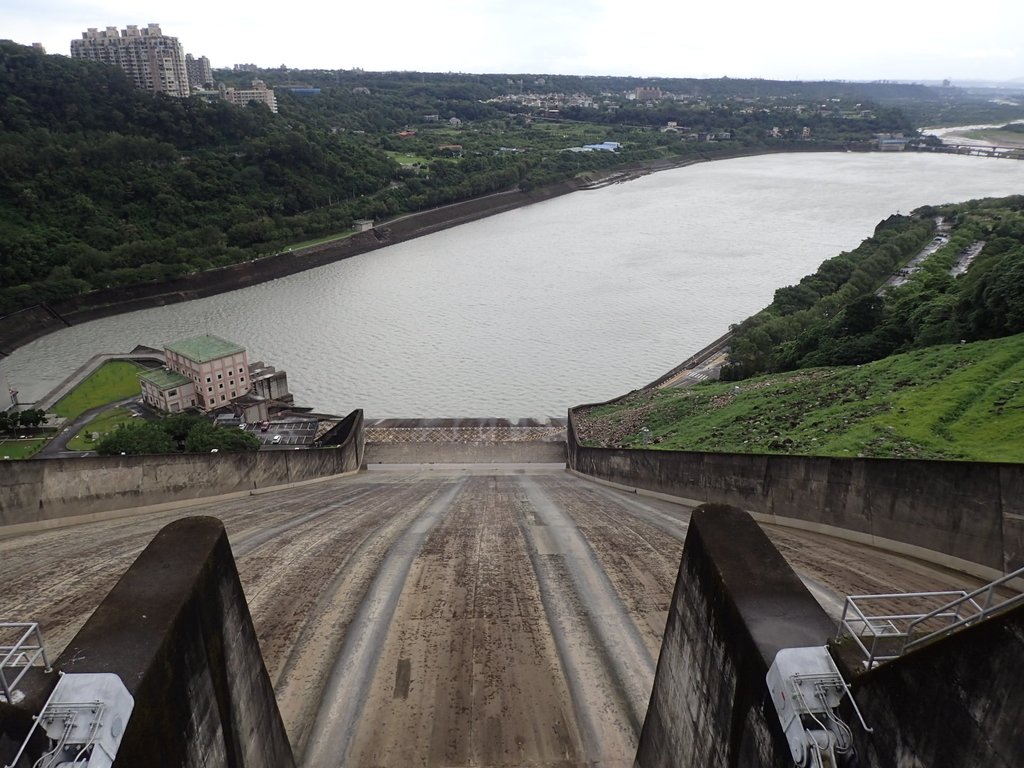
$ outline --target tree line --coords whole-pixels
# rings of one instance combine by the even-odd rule
[[[734,380],[758,374],[819,366],[860,364],[926,346],[1001,337],[1024,332],[1024,195],[945,206],[925,206],[909,216],[893,216],[880,224],[873,236],[852,251],[830,259],[796,285],[779,288],[768,307],[732,328],[730,363],[722,369],[723,379]],[[882,285],[933,238],[937,219],[944,219],[950,226],[949,238],[899,285],[883,289]],[[954,268],[974,252],[978,253],[964,273]]]
[[[46,423],[48,419],[44,411],[39,409],[26,409],[21,411],[0,411],[0,434],[8,434],[15,433],[23,429],[35,429]]]
[[[207,419],[192,413],[172,414],[156,421],[136,420],[119,426],[100,440],[96,449],[99,455],[193,453],[257,451],[261,442],[251,433],[234,428],[216,426]]]

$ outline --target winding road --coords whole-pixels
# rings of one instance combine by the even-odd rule
[[[5,619],[40,621],[50,652],[61,650],[153,535],[172,519],[193,514],[214,515],[225,522],[266,663],[298,762],[307,768],[346,766],[632,766],[690,514],[689,508],[620,492],[570,475],[559,465],[480,465],[463,467],[377,468],[356,476],[239,499],[207,501],[183,510],[149,513],[0,539],[0,567]],[[837,615],[844,594],[976,587],[972,578],[913,560],[813,534],[768,527],[768,533],[829,613]]]

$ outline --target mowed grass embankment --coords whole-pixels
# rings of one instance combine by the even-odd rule
[[[53,412],[68,419],[73,419],[89,409],[131,397],[142,393],[137,374],[144,369],[135,363],[128,361],[111,360],[106,362],[85,379],[54,405]]]
[[[99,441],[122,424],[129,423],[137,417],[128,409],[115,407],[101,412],[88,422],[77,435],[68,441],[68,450],[85,451],[94,450]],[[96,440],[91,439],[93,434],[99,435]]]
[[[615,403],[580,413],[578,420],[579,438],[587,445],[642,447],[644,426],[651,431],[650,448],[699,451],[1024,462],[1024,334],[1003,339],[927,348],[859,366],[811,369],[759,377],[737,382],[713,382],[688,388],[636,392]]]
[[[15,439],[6,439],[0,439],[0,460],[9,459],[13,460],[30,458],[33,455],[47,442],[47,438]]]

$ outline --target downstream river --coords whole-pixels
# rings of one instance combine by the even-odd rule
[[[884,217],[920,206],[1024,192],[1024,161],[928,154],[827,154],[764,156],[700,164],[533,205],[272,282],[205,299],[102,319],[47,336],[0,360],[0,372],[27,402],[41,397],[93,354],[150,346],[209,332],[246,345],[251,360],[261,359],[286,370],[297,403],[340,414],[361,406],[369,417],[562,417],[570,405],[604,400],[646,384],[770,302],[775,288],[796,282],[828,258],[858,245]]]

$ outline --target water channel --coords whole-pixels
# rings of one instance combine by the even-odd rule
[[[27,402],[42,396],[92,355],[212,333],[246,345],[251,360],[261,359],[286,370],[297,403],[340,414],[361,406],[369,417],[563,416],[568,406],[607,399],[648,383],[769,302],[776,287],[794,283],[828,258],[858,245],[882,218],[920,206],[1024,192],[1024,163],[1010,160],[907,153],[769,155],[701,164],[540,203],[279,280],[209,298],[102,319],[47,336],[0,360],[0,372]]]

